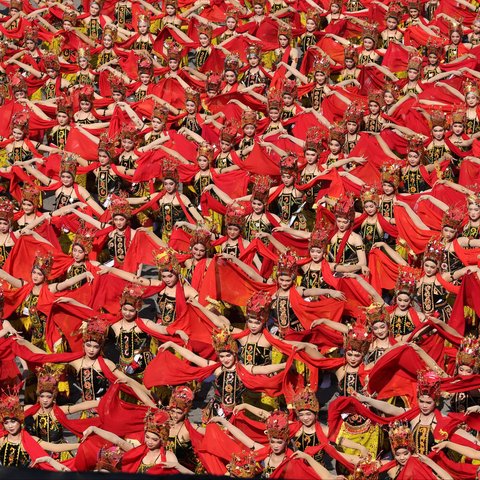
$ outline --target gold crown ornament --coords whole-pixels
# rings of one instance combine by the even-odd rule
[[[39,269],[45,277],[48,277],[50,273],[53,266],[54,256],[49,252],[45,253],[37,252],[36,255],[33,266],[33,269]]]
[[[121,473],[121,464],[124,452],[117,446],[112,446],[104,445],[99,451],[96,464],[95,471],[107,471],[113,473]]]
[[[10,223],[13,220],[14,216],[14,206],[12,202],[6,198],[1,196],[0,201],[0,220],[2,220],[6,221]]]
[[[288,416],[284,411],[275,410],[266,421],[266,428],[265,433],[269,439],[281,439],[287,441],[290,435],[289,430],[289,425]]]
[[[360,197],[363,205],[364,207],[366,202],[371,202],[378,206],[380,201],[380,195],[377,187],[373,185],[368,185],[364,184],[361,188],[361,192]]]
[[[154,253],[154,257],[155,263],[158,268],[160,273],[167,271],[179,275],[181,270],[180,265],[173,249],[169,248],[165,249],[163,248]]]
[[[109,208],[111,213],[111,217],[113,218],[118,215],[122,216],[128,220],[132,217],[132,209],[126,197],[122,195],[118,195],[112,194]]]
[[[441,377],[437,373],[432,370],[423,370],[418,372],[417,377],[417,390],[418,396],[428,396],[437,401],[440,396]]]
[[[247,125],[251,125],[256,126],[257,124],[257,113],[253,110],[244,110],[242,113],[241,126],[242,128],[246,126]]]
[[[22,383],[12,389],[6,391],[2,391],[0,398],[0,423],[3,424],[8,419],[13,419],[23,423],[25,417],[24,414],[24,410],[23,406],[20,401],[19,392]]]
[[[244,228],[246,215],[246,210],[244,206],[240,205],[236,205],[232,204],[227,206],[225,217],[225,223],[227,227],[232,226],[236,226],[241,230]]]
[[[238,352],[238,345],[236,341],[232,336],[230,330],[226,327],[213,333],[212,338],[212,343],[214,348],[217,353],[228,352],[235,354]]]
[[[108,321],[100,317],[94,316],[87,320],[83,330],[82,337],[84,343],[92,341],[98,343],[100,346],[104,343],[108,333],[109,325]]]
[[[268,320],[270,313],[270,308],[273,300],[271,296],[268,292],[263,291],[259,291],[252,295],[247,302],[246,309],[246,313],[248,318],[254,318],[262,322],[266,322]]]
[[[457,368],[460,366],[467,366],[473,369],[476,374],[480,363],[479,354],[480,356],[480,344],[479,339],[471,335],[467,335],[462,341],[456,356],[456,364]]]
[[[390,324],[390,315],[385,305],[386,304],[373,303],[367,307],[362,307],[362,312],[365,317],[365,322],[369,329],[371,330],[374,324],[378,322],[385,323],[388,325]]]
[[[441,264],[444,260],[445,256],[445,246],[442,242],[439,237],[433,237],[428,243],[423,258],[424,262],[428,260],[433,262],[437,264]]]
[[[213,146],[205,142],[204,143],[198,146],[197,157],[197,159],[201,157],[205,157],[208,161],[211,165],[214,159],[214,150]]]
[[[84,226],[79,228],[75,234],[74,238],[72,242],[72,246],[77,245],[81,247],[84,251],[87,256],[92,250],[95,237],[96,230],[92,228],[87,228]]]
[[[297,274],[298,270],[298,256],[293,250],[287,249],[286,251],[281,253],[277,262],[277,278],[282,275],[289,276],[295,278]]]
[[[170,427],[170,417],[165,410],[155,409],[149,409],[145,417],[145,431],[157,435],[160,439],[162,445],[165,445],[168,440]]]
[[[237,453],[233,453],[230,461],[227,465],[227,470],[230,477],[237,478],[254,478],[260,473],[262,469],[256,460],[254,452],[242,450],[241,452]]]
[[[314,391],[313,391],[308,387],[306,387],[297,393],[296,393],[293,399],[293,406],[297,413],[303,410],[308,410],[318,414],[320,407],[319,402]]]
[[[77,160],[77,155],[69,152],[63,152],[60,165],[60,174],[64,173],[68,173],[75,177],[78,165]]]
[[[37,367],[37,387],[36,392],[38,396],[42,393],[51,393],[55,397],[58,393],[58,386],[60,375],[58,371],[58,367],[50,364],[46,364],[41,367]]]
[[[194,394],[192,390],[187,386],[176,386],[173,391],[169,401],[169,409],[173,409],[173,408],[182,410],[184,412],[188,412],[191,408],[193,404],[194,398]]]
[[[398,420],[389,425],[389,437],[392,453],[401,448],[404,448],[411,452],[415,452],[415,445],[411,428],[408,422],[403,422]]]
[[[125,286],[120,299],[120,306],[128,305],[133,306],[137,312],[141,310],[143,303],[143,296],[145,292],[145,289],[139,285],[134,284],[130,283]]]
[[[344,347],[345,351],[355,351],[360,353],[365,356],[368,351],[371,343],[371,337],[368,331],[361,325],[357,324],[350,328],[345,336],[344,341]]]
[[[31,184],[25,183],[23,187],[22,188],[22,201],[25,201],[29,202],[33,204],[36,209],[40,206],[41,192],[35,185]]]
[[[335,217],[340,218],[344,218],[351,221],[355,218],[354,199],[352,196],[347,194],[348,195],[341,195],[338,199],[334,207],[334,213]]]
[[[398,271],[398,275],[395,288],[395,295],[405,294],[412,297],[416,294],[417,288],[417,282],[420,278],[421,274],[420,270],[413,268],[409,266],[399,266]]]

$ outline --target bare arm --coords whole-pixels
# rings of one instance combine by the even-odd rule
[[[172,342],[167,342],[159,346],[159,350],[165,351],[169,348],[171,348],[181,355],[185,359],[191,362],[200,367],[204,367],[209,366],[212,362],[197,355],[186,348],[180,346]]]

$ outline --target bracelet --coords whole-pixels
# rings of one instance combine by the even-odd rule
[[[333,271],[336,272],[337,270],[337,264],[335,264],[333,268]]]
[[[70,405],[68,405],[67,408],[67,414],[68,414],[72,413],[70,411]]]
[[[151,280],[151,278],[148,278],[149,286],[151,286],[152,285]]]

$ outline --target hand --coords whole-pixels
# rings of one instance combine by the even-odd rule
[[[85,272],[85,279],[86,279],[88,283],[92,283],[95,277],[94,276],[90,271],[86,271],[88,272]]]
[[[351,272],[347,272],[342,274],[342,276],[345,278],[357,278],[358,276],[358,274]]]
[[[207,192],[213,189],[214,187],[214,185],[212,184],[207,185],[203,190],[203,193]]]
[[[179,465],[178,461],[176,462],[160,462],[156,464],[159,465],[166,469],[170,469],[177,468]]]
[[[364,265],[364,266],[361,267],[361,270],[362,274],[366,276],[370,275],[370,271],[368,267]]]
[[[330,290],[329,294],[331,298],[343,301],[347,299],[346,298],[343,292],[334,290]]]
[[[228,421],[224,418],[219,416],[215,416],[211,418],[208,423],[217,423],[221,425],[223,425]]]
[[[175,343],[171,341],[168,341],[162,344],[158,347],[158,350],[165,351],[170,348],[174,347]]]
[[[187,344],[189,340],[189,336],[182,330],[176,330],[175,334],[181,338],[185,344]]]
[[[296,458],[306,460],[312,458],[310,455],[302,451],[298,450],[293,453],[292,458]]]
[[[242,403],[243,404],[236,405],[233,410],[233,414],[235,415],[241,412],[242,411],[246,410],[246,404]]]
[[[129,380],[124,378],[117,378],[114,383],[117,384],[125,384],[129,383]]]
[[[368,457],[369,453],[369,450],[365,447],[362,444],[358,449],[360,452],[362,457]]]
[[[310,326],[310,329],[312,329],[319,325],[322,325],[324,320],[325,319],[322,318],[314,320]]]
[[[276,227],[271,231],[276,232],[285,232],[287,228],[286,226],[279,226],[277,227]]]
[[[20,235],[23,236],[28,236],[33,235],[33,231],[27,228],[23,228],[20,232]]]
[[[269,234],[265,232],[256,232],[254,236],[257,238],[261,239],[270,237],[270,234]]]
[[[52,303],[60,304],[63,303],[69,304],[67,303],[71,303],[72,299],[68,297],[61,297],[57,299]]]
[[[91,426],[84,430],[81,440],[81,442],[85,441],[90,435],[95,434],[96,427],[95,426]]]
[[[98,273],[99,275],[103,275],[109,273],[111,271],[111,267],[105,266],[103,265],[99,267]]]
[[[480,406],[476,405],[477,406],[472,406],[467,408],[465,412],[465,414],[480,413]]]
[[[380,248],[386,245],[385,242],[376,242],[372,245],[372,249],[375,248]]]
[[[448,447],[448,441],[444,441],[432,446],[432,450],[436,452],[438,452],[442,450],[443,449]]]
[[[237,258],[234,255],[226,253],[222,253],[218,256],[221,258],[225,260],[231,260],[233,261]]]

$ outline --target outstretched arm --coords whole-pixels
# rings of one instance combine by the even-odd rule
[[[259,282],[263,282],[266,280],[252,268],[234,256],[226,253],[219,254],[219,257],[224,259],[229,260],[237,266],[247,274],[253,280]]]
[[[170,348],[174,350],[187,360],[195,364],[200,367],[204,367],[209,366],[212,362],[197,355],[186,348],[178,345],[172,342],[166,342],[159,346],[159,350],[165,351]]]
[[[225,428],[229,433],[243,444],[248,448],[252,450],[260,450],[264,446],[254,441],[249,437],[241,430],[237,427],[231,424],[229,421],[222,417],[213,417],[210,422],[219,424]]]
[[[384,401],[374,399],[366,396],[359,393],[355,393],[354,395],[360,402],[365,403],[374,408],[386,414],[386,415],[395,416],[403,414],[405,411],[403,408],[392,405]]]

